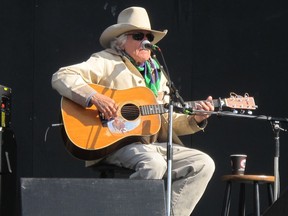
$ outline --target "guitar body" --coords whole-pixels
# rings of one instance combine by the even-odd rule
[[[123,90],[118,90],[106,88],[102,86],[91,84],[90,86],[100,93],[112,98],[118,104],[118,118],[109,121],[105,120],[93,104],[91,107],[85,108],[62,96],[61,105],[61,110],[65,131],[69,140],[66,144],[68,151],[74,156],[83,160],[93,160],[98,159],[109,154],[125,145],[139,140],[140,137],[145,136],[150,136],[155,134],[159,131],[161,123],[160,116],[159,114],[146,115],[141,115],[139,107],[145,105],[156,105],[157,103],[156,99],[151,90],[145,87],[139,87]]]

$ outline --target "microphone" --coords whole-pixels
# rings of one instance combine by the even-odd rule
[[[156,45],[151,44],[148,40],[144,40],[143,42],[142,40],[141,47],[144,49],[155,50],[159,50],[160,48]]]

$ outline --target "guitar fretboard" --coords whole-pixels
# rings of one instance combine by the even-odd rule
[[[215,107],[217,108],[223,106],[225,103],[220,99],[214,99],[213,98],[212,103],[214,106]],[[194,108],[198,105],[196,104],[202,102],[200,101],[188,101],[184,103],[189,107],[187,108]],[[180,103],[176,103],[176,105],[181,107],[181,104]]]
[[[141,116],[142,115],[146,115],[161,114],[166,113],[167,111],[164,106],[163,104],[160,104],[156,105],[144,105],[139,107],[140,109]]]
[[[142,115],[146,115],[161,114],[168,112],[168,110],[163,104],[159,104],[157,105],[143,105],[139,107],[141,116]],[[202,102],[200,101],[188,101],[184,103],[189,107],[186,108],[194,108],[198,105],[196,104]],[[212,102],[215,108],[216,107],[220,107],[222,100],[218,99],[214,99]],[[181,104],[179,103],[175,103],[176,106],[181,107]],[[223,107],[223,104],[222,105]]]

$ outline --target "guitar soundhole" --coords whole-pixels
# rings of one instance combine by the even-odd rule
[[[122,117],[126,119],[127,120],[131,121],[136,119],[138,118],[140,113],[139,109],[136,105],[132,104],[128,104],[124,105],[121,109],[121,113]]]

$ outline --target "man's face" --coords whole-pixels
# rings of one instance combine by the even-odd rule
[[[124,49],[128,55],[132,57],[136,62],[140,64],[146,61],[150,58],[151,51],[150,50],[141,48],[141,42],[144,40],[153,41],[154,37],[149,31],[132,31],[127,33],[127,40],[124,46]]]

